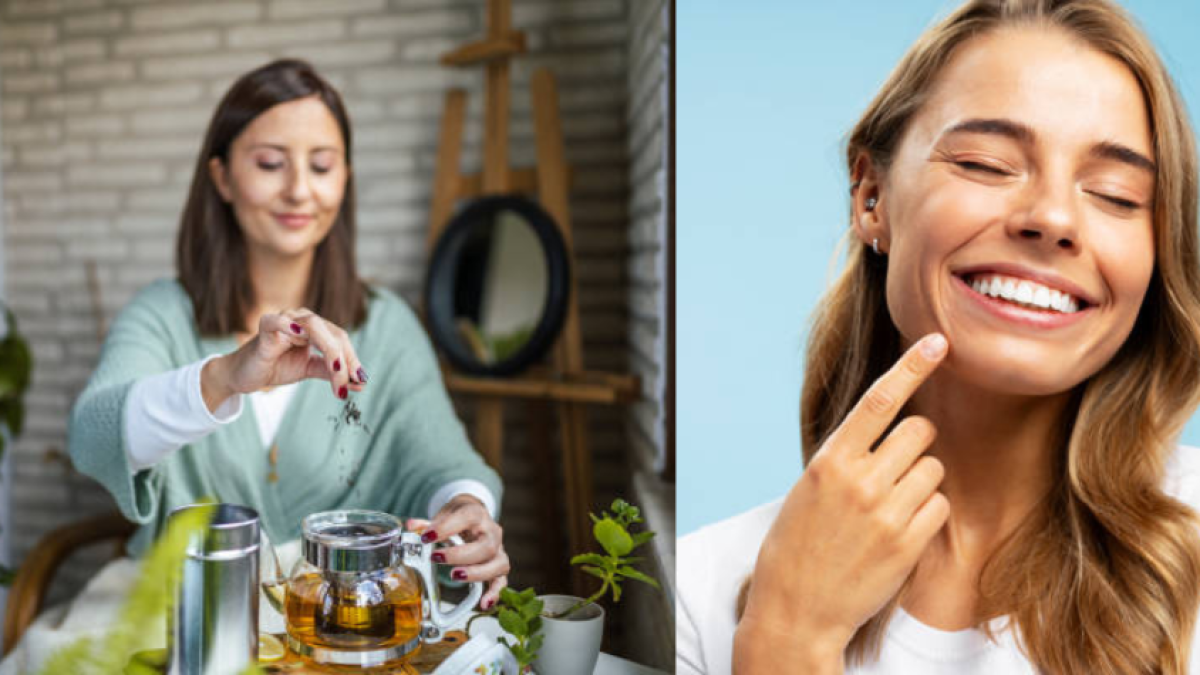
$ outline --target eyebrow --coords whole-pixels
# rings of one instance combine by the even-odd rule
[[[1156,175],[1156,165],[1154,161],[1132,149],[1118,143],[1107,141],[1095,145],[1090,153],[1094,156],[1125,163],[1144,170]]]
[[[973,118],[958,123],[946,130],[945,135],[960,133],[977,133],[1004,136],[1025,145],[1033,145],[1036,135],[1031,127],[1015,121],[1001,118]],[[1089,154],[1095,157],[1119,162],[1156,174],[1157,167],[1153,160],[1125,145],[1112,141],[1103,141],[1093,146]]]
[[[278,150],[286,153],[289,149],[287,146],[283,145],[267,143],[257,143],[250,146],[251,149],[260,148],[266,148]],[[329,151],[340,152],[340,149],[335,146],[322,146],[311,149],[311,152]]]

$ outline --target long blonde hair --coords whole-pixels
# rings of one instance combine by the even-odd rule
[[[900,62],[851,133],[846,154],[850,171],[863,152],[885,173],[907,125],[928,97],[933,81],[957,47],[973,37],[1008,25],[1052,26],[1123,62],[1139,81],[1149,113],[1157,168],[1153,213],[1156,267],[1131,336],[1102,370],[1076,388],[1062,424],[1055,485],[1037,510],[1007,539],[985,567],[980,579],[981,617],[1011,616],[1028,657],[1044,673],[1185,673],[1200,591],[1200,543],[1194,511],[1161,491],[1166,462],[1181,429],[1200,400],[1200,261],[1197,249],[1197,158],[1184,106],[1149,40],[1120,8],[1104,0],[972,0],[926,31]],[[885,298],[886,258],[870,255],[862,245],[850,245],[846,267],[820,304],[809,339],[801,407],[801,434],[806,464],[867,389],[900,356],[900,337],[889,316]],[[848,663],[877,659],[885,630],[898,602],[899,594],[857,631],[846,651]]]

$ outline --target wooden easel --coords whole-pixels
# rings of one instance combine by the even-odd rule
[[[637,377],[584,371],[575,276],[572,269],[569,306],[554,353],[552,369],[536,369],[515,378],[499,379],[476,378],[446,371],[445,377],[448,390],[475,396],[474,442],[489,464],[498,471],[502,469],[505,401],[510,398],[526,399],[529,412],[531,449],[541,473],[539,487],[543,516],[551,521],[542,529],[542,557],[547,563],[547,583],[552,587],[562,587],[561,551],[558,528],[550,435],[547,419],[551,403],[558,413],[570,552],[589,551],[591,522],[586,514],[595,507],[592,496],[592,460],[588,441],[586,404],[613,404],[633,401],[641,391]],[[532,77],[532,104],[535,132],[536,168],[509,167],[510,58],[525,51],[524,34],[511,28],[511,0],[487,0],[488,33],[482,40],[469,43],[441,57],[444,65],[458,67],[486,64],[483,172],[464,175],[459,169],[467,95],[463,90],[449,90],[446,95],[435,174],[426,253],[431,253],[458,200],[481,196],[517,193],[533,194],[559,227],[569,256],[574,256],[568,194],[569,170],[565,160],[555,81],[548,69],[539,69]],[[582,578],[578,573],[572,583],[578,593]]]

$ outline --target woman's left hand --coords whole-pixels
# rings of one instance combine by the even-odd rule
[[[445,541],[455,534],[461,536],[465,543],[437,549],[433,554],[433,562],[454,566],[450,576],[455,580],[469,582],[490,582],[480,601],[480,609],[487,610],[496,604],[501,590],[508,585],[507,574],[510,569],[510,562],[503,546],[503,534],[501,526],[493,520],[486,507],[473,496],[459,495],[448,502],[431,521],[410,520],[407,527],[414,530],[424,526],[423,542],[428,543]]]

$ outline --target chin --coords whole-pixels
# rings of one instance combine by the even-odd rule
[[[1103,365],[1082,362],[1076,359],[1074,354],[1063,354],[1058,350],[1040,349],[1026,345],[1021,348],[1015,345],[995,346],[989,345],[955,346],[952,340],[951,355],[946,367],[955,376],[981,389],[1012,396],[1044,397],[1059,395],[1070,391],[1085,381]]]
[[[291,257],[311,253],[321,241],[314,235],[314,231],[308,229],[300,231],[281,232],[270,238],[268,244],[273,253],[282,257]]]

